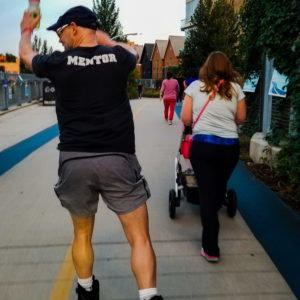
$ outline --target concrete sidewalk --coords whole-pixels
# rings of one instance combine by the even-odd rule
[[[253,300],[291,300],[296,298],[262,247],[251,232],[239,213],[232,219],[228,218],[225,210],[220,212],[220,239],[221,259],[218,264],[208,264],[199,254],[201,243],[201,224],[199,216],[199,207],[183,201],[176,212],[176,220],[171,220],[168,216],[168,192],[174,185],[174,161],[179,144],[180,128],[178,119],[174,120],[174,125],[170,126],[164,122],[162,104],[156,99],[145,99],[139,100],[132,100],[131,104],[135,118],[136,144],[138,158],[151,188],[152,196],[148,203],[150,219],[150,227],[153,244],[157,257],[158,290],[166,299]],[[55,300],[76,300],[74,289],[76,282],[73,271],[65,272],[65,266],[71,264],[68,252],[72,237],[72,226],[67,211],[61,207],[52,189],[52,185],[56,182],[58,152],[56,148],[59,139],[55,138],[31,154],[0,177],[0,189],[1,193],[0,210],[1,225],[0,230],[0,299],[11,300],[53,300],[53,287],[61,286],[61,293]],[[100,278],[101,292],[101,300],[121,300],[138,299],[136,284],[130,269],[130,250],[116,216],[100,201],[96,222],[93,242],[95,246],[95,275]],[[54,107],[32,106],[0,116],[0,129],[1,151],[54,124],[55,120]],[[64,288],[71,285],[71,290]]]

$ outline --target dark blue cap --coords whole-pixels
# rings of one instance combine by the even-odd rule
[[[71,22],[74,22],[78,26],[89,28],[95,30],[97,30],[98,26],[97,18],[93,11],[86,7],[82,6],[78,6],[71,8],[65,12],[62,16],[59,17],[58,21],[54,24],[47,28],[47,30],[51,30],[55,31],[62,26],[71,24]]]

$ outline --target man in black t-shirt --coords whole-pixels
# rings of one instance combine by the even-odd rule
[[[25,11],[21,25],[20,57],[37,76],[49,78],[56,88],[56,110],[60,134],[58,148],[60,152],[59,163],[59,179],[54,189],[62,205],[69,210],[74,225],[74,238],[72,247],[74,264],[78,277],[78,300],[99,300],[99,283],[93,275],[93,250],[91,242],[95,215],[97,211],[99,194],[101,195],[106,205],[118,215],[132,250],[131,263],[139,290],[140,300],[163,299],[157,295],[156,284],[156,263],[148,229],[148,215],[146,203],[150,193],[146,180],[141,174],[141,168],[135,155],[135,145],[133,117],[127,94],[127,81],[129,73],[135,68],[137,55],[135,50],[128,45],[112,41],[107,34],[97,29],[97,16],[90,10],[82,5],[70,9],[58,19],[56,23],[47,29],[56,32],[65,50],[64,52],[55,51],[52,55],[43,55],[33,52],[31,42],[31,34],[41,17],[30,18],[29,13]]]

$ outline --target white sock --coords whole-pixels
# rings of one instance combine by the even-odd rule
[[[139,290],[139,294],[140,300],[150,300],[153,296],[157,295],[157,288],[149,288],[147,289]]]
[[[80,286],[82,286],[85,290],[90,291],[92,291],[93,280],[93,276],[90,277],[85,279],[82,279],[78,278],[78,282]]]

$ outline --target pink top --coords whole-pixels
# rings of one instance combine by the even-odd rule
[[[166,79],[162,82],[162,86],[160,92],[163,93],[164,91],[164,99],[172,99],[176,100],[178,92],[179,92],[179,86],[178,81],[172,78],[170,79]]]

